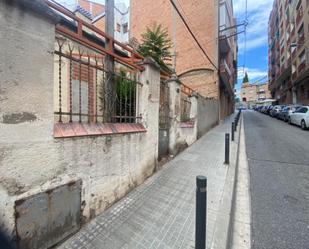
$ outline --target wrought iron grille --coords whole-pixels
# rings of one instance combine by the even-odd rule
[[[160,84],[160,97],[159,116],[159,128],[162,129],[168,129],[169,127],[169,88],[167,84],[163,81],[161,81]]]
[[[137,116],[138,96],[138,91],[142,84],[138,82],[139,76],[139,71],[131,68],[126,65],[115,61],[115,70],[112,72],[105,69],[105,55],[62,36],[57,36],[55,47],[55,112],[55,121],[64,123],[75,122],[89,122],[93,123],[97,122],[110,123],[136,123],[141,117]]]
[[[186,122],[191,121],[190,115],[191,109],[191,100],[190,98],[193,92],[193,90],[185,85],[183,84],[181,84],[181,95],[180,112],[180,121],[182,122]]]

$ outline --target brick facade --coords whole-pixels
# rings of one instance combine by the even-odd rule
[[[174,43],[174,49],[173,53],[176,52],[176,58],[174,64],[176,64],[176,73],[184,83],[197,90],[205,96],[218,98],[218,81],[217,72],[211,64],[205,57],[196,43],[193,39],[178,15],[172,7],[170,1],[166,0],[160,0],[156,1],[148,0],[131,0],[130,15],[131,20],[130,35],[130,39],[136,38],[139,41],[141,41],[141,35],[145,32],[146,28],[155,23],[161,24],[168,29],[171,38]],[[193,0],[191,1],[178,1],[177,6],[183,15],[202,46],[207,52],[214,63],[217,64],[218,60],[218,44],[216,38],[218,35],[218,7],[214,1],[203,1]]]

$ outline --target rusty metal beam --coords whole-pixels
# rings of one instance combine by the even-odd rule
[[[126,45],[114,39],[110,36],[93,25],[86,22],[76,16],[70,11],[55,3],[49,0],[45,0],[49,7],[61,13],[65,16],[72,19],[77,22],[77,33],[76,33],[61,25],[60,24],[56,25],[56,30],[60,33],[67,37],[79,42],[88,47],[96,49],[105,54],[107,54],[115,58],[116,60],[139,70],[143,70],[143,67],[135,64],[138,59],[142,60],[144,57],[137,53],[132,49]],[[115,44],[130,53],[131,53],[131,57],[129,60],[115,54],[112,49],[113,45],[106,48],[95,43],[90,41],[83,36],[83,26],[87,27],[87,28],[101,36],[105,38],[111,44]]]

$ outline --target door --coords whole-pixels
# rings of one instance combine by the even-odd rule
[[[169,111],[170,113],[169,106],[169,89],[168,84],[162,81],[161,80],[160,87],[160,96],[159,117],[159,142],[158,146],[159,160],[163,157],[169,154],[169,132],[170,124]]]

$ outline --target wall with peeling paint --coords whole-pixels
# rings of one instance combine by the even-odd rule
[[[53,72],[54,58],[51,52],[54,48],[55,31],[53,23],[32,12],[21,9],[4,1],[0,1],[0,37],[5,37],[0,44],[0,161],[0,227],[13,240],[15,236],[15,229],[14,204],[16,200],[30,196],[67,183],[73,180],[82,179],[81,205],[83,220],[85,221],[103,211],[133,188],[141,183],[155,171],[157,159],[159,95],[160,72],[154,63],[148,60],[145,65],[145,70],[141,75],[140,81],[144,84],[139,93],[139,111],[143,118],[142,122],[148,132],[135,134],[61,139],[54,139],[53,134],[54,117],[53,112]]]

